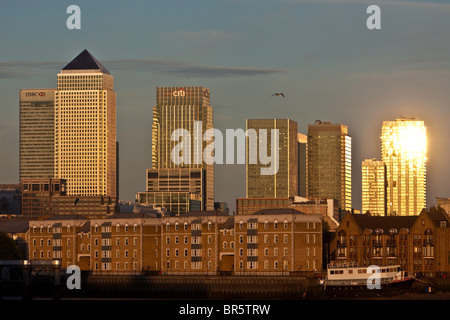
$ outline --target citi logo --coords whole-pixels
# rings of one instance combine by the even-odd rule
[[[180,88],[177,90],[172,92],[172,95],[175,97],[184,97],[186,94],[186,92],[184,88]]]

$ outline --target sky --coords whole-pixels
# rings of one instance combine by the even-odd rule
[[[145,170],[151,167],[151,138],[152,108],[156,102],[156,86],[205,86],[211,90],[211,104],[214,109],[214,125],[218,130],[245,128],[245,118],[289,118],[297,122],[299,133],[307,134],[307,125],[319,120],[345,124],[352,138],[352,203],[354,208],[361,209],[361,161],[367,158],[380,158],[380,137],[382,121],[406,117],[424,121],[427,128],[428,151],[427,172],[427,206],[435,205],[435,197],[450,197],[450,168],[447,164],[450,153],[450,10],[450,3],[443,1],[385,0],[246,0],[86,1],[38,1],[5,0],[0,5],[0,183],[18,183],[19,131],[19,89],[56,88],[56,76],[64,66],[86,48],[113,74],[117,96],[117,135],[120,147],[120,199],[134,202],[136,192],[145,191]],[[236,198],[245,197],[245,165],[215,165],[215,201],[225,201],[234,210]],[[70,15],[65,11],[69,5],[78,5],[81,10],[81,30],[68,30],[66,22]],[[381,11],[381,30],[369,30],[365,24],[370,15],[366,11],[369,5],[378,5]],[[284,92],[285,98],[271,95],[275,92]]]

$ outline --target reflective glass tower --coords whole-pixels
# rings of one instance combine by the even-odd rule
[[[384,216],[386,213],[386,174],[385,165],[382,161],[378,161],[375,159],[365,159],[362,163],[362,212],[365,213],[368,211],[373,215],[380,215]]]
[[[298,160],[298,141],[297,122],[287,119],[247,119],[246,124],[247,131],[252,130],[256,133],[258,143],[261,139],[261,133],[265,130],[267,137],[267,154],[272,154],[273,148],[278,148],[278,155],[275,161],[278,161],[278,171],[274,174],[269,174],[265,175],[261,174],[261,169],[269,166],[260,162],[261,160],[253,164],[249,160],[251,157],[250,152],[254,155],[260,154],[260,145],[252,145],[251,141],[247,138],[246,149],[246,176],[246,198],[280,198],[293,197],[298,195],[298,171],[299,167]],[[278,146],[272,145],[276,140],[272,141],[271,136],[273,130],[279,130]]]
[[[54,144],[55,137],[54,117],[55,119],[54,97],[55,89],[24,89],[20,91],[20,109],[19,150],[19,179],[21,183],[23,179],[34,178],[54,178]]]
[[[420,214],[421,210],[426,207],[426,171],[427,149],[426,128],[423,121],[412,119],[397,119],[394,121],[383,121],[381,133],[381,148],[382,160],[386,166],[386,171],[387,191],[386,195],[387,207],[387,215],[416,215]]]
[[[335,124],[318,120],[314,125],[308,125],[307,156],[307,198],[330,198],[339,201],[339,208],[343,210],[351,210],[351,138],[348,134],[348,130],[347,126],[340,124]]]
[[[148,192],[160,193],[165,192],[160,196],[168,201],[163,202],[167,205],[170,202],[178,203],[181,196],[189,198],[193,196],[188,193],[190,183],[198,186],[189,190],[201,190],[201,210],[214,210],[214,165],[206,163],[202,157],[204,149],[212,141],[203,139],[206,130],[213,129],[213,109],[210,103],[210,89],[201,86],[197,87],[158,87],[156,91],[156,104],[153,109],[152,142],[152,169],[147,173],[159,177],[165,176],[169,177],[173,175],[176,178],[165,181],[171,188],[164,188],[160,183],[157,188],[148,188]],[[190,136],[190,152],[189,163],[176,163],[172,157],[172,151],[181,141],[177,139],[172,140],[172,135],[175,130],[185,130]],[[200,174],[201,179],[192,176],[193,171],[189,169],[205,169]],[[182,184],[178,177],[187,177]],[[187,211],[191,209],[185,206]],[[176,213],[182,213],[182,209]],[[167,169],[178,169],[171,171]],[[179,193],[186,193],[184,196]]]

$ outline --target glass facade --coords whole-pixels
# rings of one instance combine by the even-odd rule
[[[362,213],[366,213],[368,211],[373,215],[386,215],[386,172],[384,163],[375,159],[367,159],[362,162]]]
[[[387,215],[418,215],[426,206],[426,162],[427,158],[426,154],[427,150],[426,129],[423,121],[411,119],[398,119],[394,121],[383,121],[381,133],[381,147],[382,161],[386,164],[387,204]]]
[[[314,125],[308,125],[307,158],[307,198],[329,198],[337,200],[341,209],[346,210],[351,210],[352,199],[351,196],[351,138],[348,134],[348,129],[345,125],[328,122],[317,121]]]
[[[203,141],[203,136],[208,129],[213,129],[213,109],[210,105],[210,92],[208,88],[202,87],[158,87],[156,91],[157,102],[153,109],[152,140],[152,170],[182,169],[205,169],[201,176],[204,177],[204,184],[202,183],[201,191],[203,200],[202,205],[202,210],[214,210],[214,165],[206,164],[202,157],[204,149],[212,141]],[[171,141],[172,133],[178,129],[184,129],[190,134],[191,140],[190,148],[191,152],[190,163],[177,164],[173,162],[171,157],[172,151],[181,141]],[[172,186],[171,191],[176,192],[184,192],[180,185],[178,190],[176,187],[178,179],[176,176],[174,181],[169,180],[166,182]],[[158,189],[153,191],[157,192],[163,191]],[[162,176],[166,171],[161,171]],[[195,136],[198,131],[199,137]],[[196,123],[200,125],[196,128]]]
[[[50,178],[54,176],[54,142],[55,138],[54,109],[54,89],[30,89],[20,91],[20,106],[19,153],[19,181],[28,178]]]
[[[169,212],[173,214],[178,215],[191,211],[202,211],[201,204],[201,199],[202,195],[200,193],[182,192],[138,192],[136,195],[136,202],[142,205],[149,206],[165,208]]]
[[[250,129],[255,130],[257,137],[257,146],[249,140],[250,136],[246,138],[246,198],[281,198],[298,196],[298,171],[299,167],[298,162],[298,148],[297,123],[289,119],[247,119],[246,124],[247,133]],[[261,174],[261,168],[269,167],[271,165],[261,163],[259,150],[260,130],[267,130],[267,154],[272,155],[272,147],[271,130],[277,130],[279,134],[278,149],[278,158],[271,161],[278,161],[278,170],[276,174],[264,175]],[[258,155],[258,160],[255,164],[250,163],[249,158],[251,154]]]

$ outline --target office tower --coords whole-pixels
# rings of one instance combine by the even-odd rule
[[[368,211],[373,215],[386,215],[386,174],[385,165],[382,161],[378,161],[375,159],[365,159],[362,163],[362,213],[366,213]]]
[[[307,181],[306,175],[307,151],[307,135],[302,134],[298,132],[298,195],[301,197],[306,197]]]
[[[175,214],[181,214],[190,211],[197,211],[204,210],[204,204],[206,204],[206,170],[199,168],[180,168],[176,169],[147,169],[147,192],[138,192],[136,195],[137,202],[144,205],[156,207],[163,207],[168,211]]]
[[[386,199],[387,203],[387,215],[418,215],[426,206],[426,155],[427,149],[426,132],[426,128],[423,121],[411,119],[397,119],[394,121],[383,121],[381,133],[381,150],[382,160],[386,166],[387,195]]]
[[[252,140],[249,135],[246,145],[246,198],[276,198],[293,197],[298,195],[298,151],[297,122],[287,119],[246,119],[246,126],[247,132],[253,129],[257,136],[257,140]],[[272,148],[278,148],[278,155],[274,154],[276,159],[271,159],[278,162],[278,171],[274,174],[261,174],[261,169],[270,166],[261,162],[260,145],[253,145],[251,141],[261,141],[262,130],[266,130],[267,136],[267,145],[266,147],[268,156],[272,154]],[[278,146],[272,146],[271,130],[278,130],[279,137]],[[250,163],[251,153],[258,155],[256,163]]]
[[[335,124],[318,120],[312,125],[308,125],[307,156],[307,198],[329,198],[337,200],[339,208],[343,210],[351,210],[351,138],[348,134],[348,127],[342,124]]]
[[[190,169],[204,169],[204,187],[201,194],[202,204],[201,203],[202,210],[214,210],[214,164],[207,164],[202,157],[204,149],[212,141],[203,141],[203,136],[208,129],[213,129],[213,109],[210,105],[210,92],[208,88],[200,87],[158,87],[156,91],[156,105],[153,109],[152,142],[152,170],[180,169],[182,171],[181,175],[191,175]],[[174,162],[172,158],[172,150],[183,140],[172,141],[172,135],[175,130],[186,130],[190,135],[191,139],[190,144],[191,156],[187,162],[179,163]],[[167,192],[186,192],[181,188],[173,188],[169,191],[165,191],[168,198]],[[167,183],[176,185],[178,182],[174,182],[170,179]],[[164,190],[160,189],[151,192],[159,192]]]
[[[67,179],[67,194],[87,196],[94,195],[106,195],[115,197],[117,193],[116,178],[116,94],[113,87],[113,77],[105,67],[85,49],[73,60],[63,68],[57,77],[57,88],[55,95],[55,178]]]
[[[54,128],[54,89],[25,89],[20,91],[20,116],[19,120],[20,124],[19,135],[19,180],[27,178],[50,178],[54,176],[54,137],[55,133]]]

